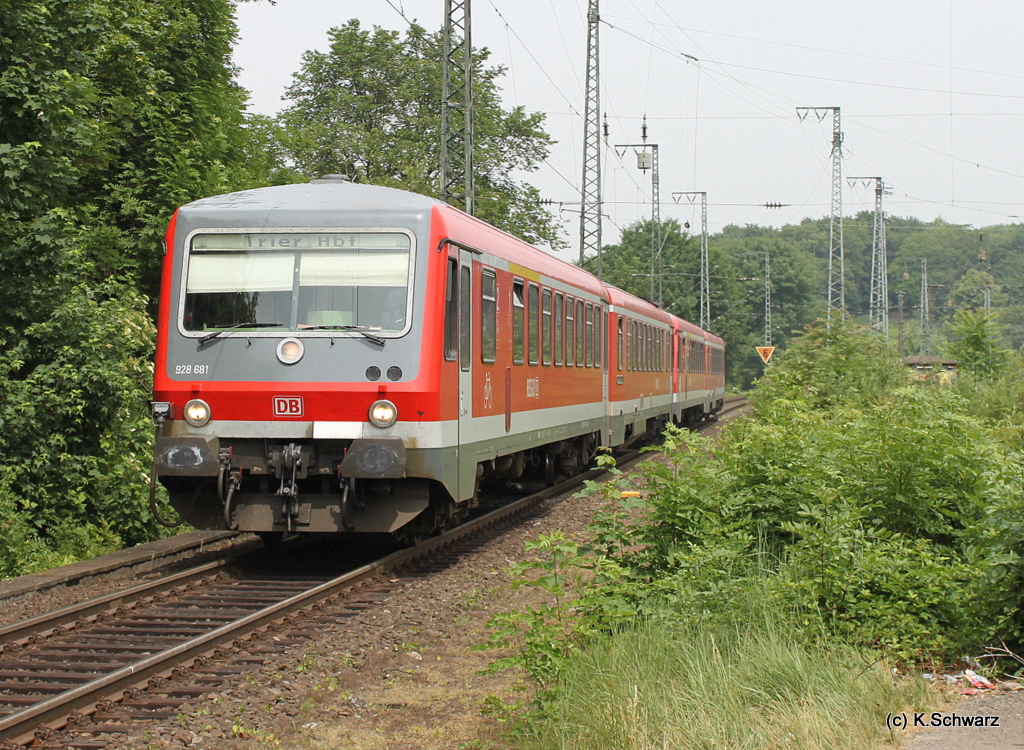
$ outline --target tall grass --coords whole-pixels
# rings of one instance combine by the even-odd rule
[[[560,700],[548,707],[548,720],[534,725],[536,739],[527,745],[538,750],[615,750],[817,748],[873,748],[887,738],[886,714],[924,708],[928,701],[928,690],[920,679],[894,677],[890,668],[851,648],[810,644],[795,637],[796,630],[770,610],[742,607],[745,615],[730,622],[692,624],[655,619],[595,643],[573,660],[562,675]]]

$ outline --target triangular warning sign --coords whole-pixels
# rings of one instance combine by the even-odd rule
[[[765,364],[767,364],[771,358],[776,348],[775,346],[762,346],[758,347],[755,347],[758,353]]]

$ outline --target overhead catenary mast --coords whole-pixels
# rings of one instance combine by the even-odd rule
[[[764,274],[765,288],[765,307],[764,318],[765,322],[764,337],[764,347],[772,347],[771,297],[770,257],[769,253],[765,251],[765,270]]]
[[[872,256],[869,325],[883,335],[888,336],[889,326],[888,269],[887,265],[886,222],[883,207],[883,197],[887,190],[882,177],[851,177],[849,182],[862,181],[867,185],[873,180],[875,185],[875,206]]]
[[[642,136],[640,144],[617,144],[616,149],[623,149],[623,154],[628,147],[636,150],[638,168],[643,171],[652,169],[652,218],[650,280],[650,300],[662,307],[662,269],[660,219],[660,197],[659,152],[658,144],[647,144],[647,126],[645,114],[642,125]]]
[[[475,210],[475,197],[473,153],[474,147],[473,119],[471,21],[471,0],[445,0],[445,16],[443,32],[443,71],[442,78],[440,188],[441,197],[445,202],[463,207],[467,214],[473,215]]]
[[[920,316],[920,347],[919,354],[931,356],[930,320],[929,299],[929,292],[927,258],[921,258],[921,293]]]
[[[674,199],[678,200],[677,196],[686,196],[692,201],[699,196],[701,200],[701,228],[700,285],[700,327],[707,331],[710,325],[710,303],[708,249],[707,193],[696,191],[672,192]]]
[[[597,277],[602,278],[601,245],[601,189],[600,136],[599,53],[599,0],[589,0],[585,104],[584,113],[583,168],[581,185],[580,232],[580,265],[588,255],[597,259]]]
[[[843,243],[842,190],[842,176],[841,157],[843,136],[841,130],[840,107],[797,107],[797,113],[800,120],[804,120],[812,111],[821,122],[829,111],[833,113],[832,162],[832,189],[830,227],[830,243],[828,273],[828,311],[845,311],[845,277]]]

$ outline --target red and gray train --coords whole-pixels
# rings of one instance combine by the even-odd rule
[[[226,194],[189,203],[175,212],[167,232],[158,326],[153,412],[159,426],[154,469],[180,516],[197,528],[233,528],[268,536],[296,532],[395,533],[411,540],[444,529],[476,504],[482,483],[530,478],[551,483],[588,465],[600,446],[619,447],[670,422],[695,423],[721,410],[724,399],[725,350],[722,339],[441,202],[413,193],[330,178]]]

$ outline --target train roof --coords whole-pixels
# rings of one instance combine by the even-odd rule
[[[348,224],[355,214],[370,215],[378,224],[381,218],[413,215],[426,220],[435,205],[444,205],[439,200],[402,190],[373,185],[356,184],[342,179],[324,178],[305,183],[267,187],[222,194],[201,199],[182,206],[181,212],[208,220],[227,219],[235,221],[244,216],[250,226],[272,226],[309,225],[334,226]],[[320,214],[323,218],[312,221],[312,215]]]
[[[674,316],[651,303],[611,284],[605,284],[611,304],[638,313],[671,326],[676,319]]]
[[[678,327],[681,330],[688,333],[703,337],[711,335],[699,327],[699,326],[681,318],[676,318]]]
[[[449,236],[474,248],[504,259],[553,279],[557,279],[603,299],[608,299],[607,287],[590,273],[520,239],[444,203],[434,210],[442,216]]]
[[[642,299],[610,284],[606,284],[611,304],[629,310],[643,314],[671,325],[682,331],[704,339],[708,342],[724,346],[723,339],[714,334],[703,330],[699,326],[677,316],[673,315]]]

